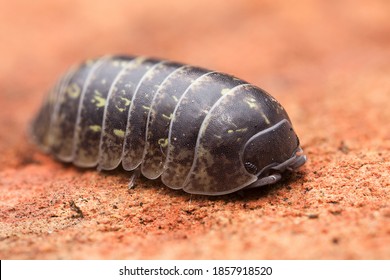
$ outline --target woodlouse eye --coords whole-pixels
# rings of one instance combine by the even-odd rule
[[[253,163],[249,162],[245,162],[245,167],[248,172],[255,175],[256,174],[257,174],[258,169]]]

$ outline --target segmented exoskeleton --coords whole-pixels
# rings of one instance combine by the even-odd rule
[[[256,187],[277,182],[286,170],[295,170],[306,162],[306,158],[302,153],[298,138],[284,109],[274,98],[261,89],[233,76],[192,66],[174,62],[142,57],[109,56],[87,61],[68,71],[51,90],[31,127],[31,134],[38,145],[61,161],[71,162],[79,167],[97,167],[101,170],[111,170],[122,164],[124,169],[130,171],[138,168],[146,178],[155,179],[159,177],[166,186],[192,193],[211,195],[227,194],[244,188]]]

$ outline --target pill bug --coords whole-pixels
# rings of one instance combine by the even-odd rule
[[[100,170],[113,170],[121,164],[126,171],[138,170],[148,179],[160,178],[165,185],[173,189],[182,189],[189,193],[212,195],[226,194],[245,188],[251,188],[275,183],[281,179],[286,170],[294,171],[305,163],[306,159],[286,111],[275,99],[263,90],[231,75],[170,61],[144,57],[120,56],[107,56],[85,61],[62,76],[49,93],[30,127],[30,133],[35,143],[62,162],[70,162],[79,167],[96,167]]]

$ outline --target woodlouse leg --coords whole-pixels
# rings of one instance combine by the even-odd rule
[[[138,168],[133,171],[128,184],[128,188],[129,190],[135,187],[136,185],[136,180],[140,177],[141,171],[140,173],[140,168]]]
[[[281,174],[277,173],[275,173],[266,177],[262,178],[246,187],[247,188],[254,188],[262,186],[267,185],[273,184],[277,182],[282,178]]]

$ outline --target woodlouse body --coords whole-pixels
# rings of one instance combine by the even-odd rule
[[[196,67],[173,62],[141,57],[113,56],[87,61],[66,73],[52,89],[31,126],[31,134],[38,145],[61,161],[71,162],[80,167],[97,167],[101,170],[115,169],[121,162],[124,169],[130,171],[139,168],[144,176],[150,179],[161,177],[162,182],[170,188],[183,190],[190,193],[216,195],[229,193],[245,188],[256,187],[277,182],[286,170],[294,170],[304,164],[306,160],[287,114],[281,105],[271,96],[259,88],[233,76]]]

